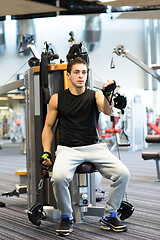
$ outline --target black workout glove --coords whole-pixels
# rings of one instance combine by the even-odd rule
[[[40,163],[42,164],[44,169],[48,170],[52,165],[50,166],[45,165],[42,163],[44,160],[44,158],[49,158],[53,165],[51,154],[52,153],[50,153],[46,151],[44,152],[43,153],[40,159]]]
[[[116,83],[114,80],[114,83],[110,84],[102,89],[102,91],[105,97],[107,97],[111,95],[114,91],[116,87]]]

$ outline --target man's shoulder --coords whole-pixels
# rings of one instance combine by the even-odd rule
[[[88,93],[94,94],[95,92],[95,90],[87,88],[86,91]]]
[[[63,90],[58,93],[56,94],[58,94],[58,98],[62,96],[62,97],[67,94],[68,94],[68,89],[65,89]]]
[[[96,91],[91,89],[86,89],[86,93],[88,96],[92,96],[95,97],[95,95]]]
[[[54,93],[50,99],[49,104],[49,105],[51,108],[56,109],[57,109],[58,103],[58,95],[56,92],[55,95]]]

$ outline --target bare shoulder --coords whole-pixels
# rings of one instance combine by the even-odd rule
[[[49,108],[56,110],[58,109],[58,93],[54,94],[53,94],[49,102]]]
[[[96,100],[97,101],[102,98],[103,98],[104,95],[103,95],[102,91],[99,90],[95,92],[95,96]]]

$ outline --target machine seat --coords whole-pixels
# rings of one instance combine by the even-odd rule
[[[145,139],[147,143],[160,143],[160,135],[147,135]]]
[[[77,167],[76,172],[76,173],[83,174],[88,173],[92,173],[96,171],[96,169],[94,165],[95,164],[93,164],[89,162],[85,162],[81,164]]]
[[[144,152],[143,154],[142,152],[142,157],[144,160],[148,160],[152,159],[156,160],[160,160],[160,152]]]

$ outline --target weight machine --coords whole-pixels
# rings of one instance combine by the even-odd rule
[[[102,216],[104,212],[104,207],[96,207],[96,199],[95,195],[96,191],[95,186],[95,178],[96,170],[93,164],[85,162],[77,167],[73,180],[70,186],[70,188],[72,199],[72,204],[74,212],[74,218],[76,223],[81,222],[84,217],[88,215],[95,216]],[[46,180],[42,177],[38,186],[40,191],[42,190],[42,196],[48,196],[48,199],[42,198],[37,195],[29,202],[32,203],[28,211],[28,215],[29,219],[32,223],[36,225],[40,225],[42,220],[47,219],[45,220],[50,220],[61,217],[57,208],[56,210],[56,206],[55,199],[53,202],[53,193],[50,186],[49,179],[47,177],[47,185],[44,189],[42,186],[45,181]],[[71,47],[67,57],[68,61],[73,58],[79,56],[83,58],[88,61],[88,57],[86,53],[81,52],[82,44],[75,44]],[[123,220],[131,216],[134,210],[133,206],[127,202],[123,201],[119,210],[118,209],[118,213],[122,215],[119,217]],[[91,89],[90,83],[91,85],[91,75],[89,80],[88,78],[88,85]],[[42,154],[42,152],[38,151],[39,157],[38,159],[37,154],[36,156],[38,160]],[[66,87],[69,87],[68,82],[65,78],[63,73],[64,79],[67,83]],[[60,83],[58,80],[58,74],[55,79],[53,77],[53,81],[56,80]],[[63,78],[61,78],[61,84],[65,89],[65,84],[62,84]],[[45,189],[47,189],[47,194],[43,194]],[[65,65],[62,72],[66,72]],[[54,149],[52,153],[54,152],[56,145],[54,142]],[[30,167],[28,168],[33,170],[36,168]],[[55,136],[56,134],[56,125],[55,127]],[[58,93],[61,91],[53,91]],[[34,185],[34,192],[36,189]],[[95,84],[93,88],[96,88]]]
[[[25,79],[20,80],[6,85],[0,88],[0,93],[4,93],[23,86],[25,87],[26,115],[26,132],[27,172],[27,176],[28,210],[27,211],[29,219],[34,225],[40,225],[41,220],[52,220],[60,217],[59,211],[57,207],[50,181],[50,171],[44,178],[42,171],[42,167],[40,164],[40,158],[43,151],[42,147],[41,136],[47,111],[47,106],[51,95],[58,93],[69,87],[69,82],[67,78],[67,64],[50,64],[51,57],[55,58],[54,54],[47,46],[46,51],[42,52],[40,66],[31,66],[25,73]],[[104,212],[104,208],[96,206],[95,187],[95,178],[96,170],[92,164],[84,163],[77,168],[73,181],[71,184],[71,191],[75,222],[81,222],[86,215],[98,216],[102,216]],[[121,216],[122,221],[130,216],[134,210],[133,206],[128,203],[123,201],[118,212]],[[88,81],[88,87],[93,88],[99,88],[94,84],[92,83],[91,72],[90,70],[90,77]],[[57,138],[55,137],[52,144],[52,153],[55,152],[57,144]],[[77,56],[77,50],[74,45],[70,52],[70,56]],[[55,123],[53,130],[53,134],[57,137],[57,128]],[[82,44],[77,44],[76,48],[79,48],[78,54],[81,53]],[[87,56],[85,52],[82,56],[86,58]],[[38,191],[36,190],[38,185]]]
[[[29,121],[28,128],[29,130],[27,136],[27,153],[29,153],[27,157],[28,188],[28,216],[30,221],[34,224],[39,225],[41,220],[45,219],[51,220],[54,218],[59,218],[60,216],[59,211],[55,208],[57,208],[53,193],[52,187],[50,181],[50,172],[47,178],[43,178],[42,171],[39,161],[42,154],[42,150],[41,135],[47,110],[47,104],[50,96],[55,93],[59,93],[64,89],[69,88],[69,82],[67,78],[67,64],[48,65],[47,60],[47,55],[45,56],[45,62],[41,61],[41,66],[34,67],[28,70],[25,78],[28,83],[29,98],[35,99],[33,102],[29,99],[27,114]],[[82,165],[78,167],[70,188],[71,191],[75,222],[81,222],[84,215],[86,213],[93,215],[103,215],[104,208],[95,208],[96,203],[95,190],[95,170],[92,164],[83,163]],[[68,55],[71,59],[72,55],[77,56],[77,47],[78,49],[78,55],[81,50],[82,45],[75,44],[70,50]],[[54,153],[56,148],[57,142],[56,125],[53,130],[54,138],[52,146],[52,153]],[[42,194],[37,194],[37,185],[40,193]],[[92,207],[87,207],[90,202]],[[85,53],[83,56],[86,57]]]
[[[157,72],[156,70],[160,69],[160,65],[154,64],[153,63],[150,67],[145,64],[144,63],[140,61],[132,55],[131,55],[127,49],[125,49],[124,45],[118,45],[113,49],[112,54],[116,53],[119,56],[125,57],[134,63],[141,68],[146,72],[152,75],[152,77],[153,77],[158,80],[159,83],[160,79],[160,75]],[[132,148],[132,152],[133,151],[137,149],[141,149],[142,148],[142,144],[137,143],[136,145],[135,142],[137,138],[140,139],[140,137],[136,136],[135,131],[134,121],[131,121],[132,126],[131,129]],[[111,69],[113,69],[115,67],[113,59],[113,55],[111,61]],[[138,107],[138,105],[134,103],[135,99],[131,102],[132,106],[132,108],[133,110],[133,106]],[[145,134],[147,131],[147,129],[145,127],[143,131]],[[143,108],[142,103],[140,103],[139,108]],[[132,110],[132,116],[134,116],[134,111]],[[142,121],[141,119],[141,125],[143,120],[144,123],[144,116]],[[141,139],[143,133],[141,132]],[[143,136],[143,141],[145,137],[146,136]],[[137,97],[139,96],[135,96],[135,98]],[[146,124],[147,126],[147,122],[146,120]],[[140,125],[137,126],[137,127],[138,128]],[[142,110],[141,113],[142,115]],[[146,142],[145,145],[146,147]],[[139,133],[140,135],[140,132]]]

